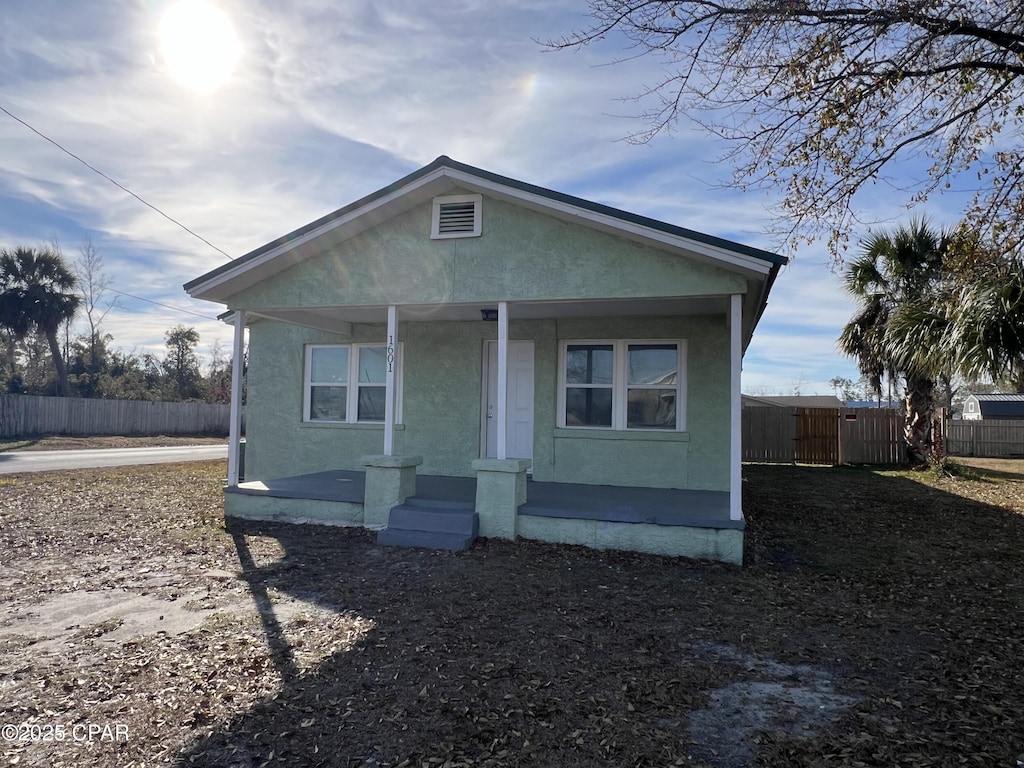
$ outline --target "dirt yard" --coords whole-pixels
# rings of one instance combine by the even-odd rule
[[[970,481],[852,469],[746,466],[747,562],[745,568],[524,542],[484,541],[462,554],[379,548],[363,529],[242,523],[226,530],[219,512],[223,462],[10,476],[0,479],[0,752],[5,766],[323,766],[437,768],[475,766],[1014,766],[1024,755],[1024,479],[1016,466],[983,469]]]

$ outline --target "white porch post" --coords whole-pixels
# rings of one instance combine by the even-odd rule
[[[507,381],[508,359],[508,314],[506,302],[498,302],[498,364],[497,403],[497,459],[504,461],[507,457]]]
[[[244,340],[245,312],[237,309],[234,314],[234,329],[230,407],[228,470],[228,486],[238,486],[240,470],[241,408],[242,388],[242,381],[244,362]]]
[[[742,294],[733,294],[730,298],[729,325],[730,337],[730,520],[742,520],[742,420],[741,380],[742,358]]]
[[[384,456],[392,457],[393,453],[396,397],[395,392],[395,372],[397,341],[397,309],[395,305],[389,305],[387,313],[386,378],[386,393],[384,423]]]

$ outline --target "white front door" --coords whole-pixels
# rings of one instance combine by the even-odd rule
[[[532,458],[533,440],[534,364],[534,345],[532,341],[509,341],[506,437],[506,455],[510,458]],[[497,454],[497,420],[498,345],[497,341],[487,341],[486,346],[486,364],[484,368],[482,430],[484,458],[495,458]]]

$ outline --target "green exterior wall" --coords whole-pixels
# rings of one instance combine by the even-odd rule
[[[645,318],[581,318],[511,322],[510,338],[534,340],[535,366],[533,478],[540,481],[729,490],[729,421],[728,357],[728,335],[724,316],[684,316]],[[250,327],[246,464],[246,480],[266,479],[333,469],[362,470],[362,457],[383,451],[382,425],[307,424],[302,422],[304,347],[309,343],[384,342],[383,325],[354,325],[351,339],[283,323],[260,321]],[[471,463],[480,457],[480,413],[484,340],[496,338],[496,324],[481,322],[402,322],[398,328],[403,357],[404,419],[395,432],[395,453],[423,456],[420,474],[474,476]],[[557,429],[559,340],[616,339],[684,339],[687,343],[687,431],[677,433]]]
[[[712,296],[746,292],[746,282],[740,275],[718,267],[674,255],[578,224],[570,223],[496,199],[483,199],[483,236],[442,240],[430,240],[431,203],[424,204],[333,247],[231,297],[229,304],[233,309],[478,302],[569,299],[605,299],[668,296]]]
[[[535,375],[533,478],[540,481],[729,490],[729,338],[724,314],[665,317],[580,317],[510,322],[510,338],[534,341]],[[319,247],[316,242],[303,245],[301,251],[315,255],[229,298],[229,307],[240,310],[460,303],[509,301],[514,319],[516,301],[721,297],[747,291],[746,277],[728,269],[639,244],[580,223],[570,223],[505,201],[484,197],[482,237],[430,240],[431,205],[429,201],[339,244]],[[313,343],[385,342],[385,325],[353,324],[350,337],[261,319],[250,326],[246,462],[246,480],[265,479],[335,469],[362,470],[361,458],[383,452],[383,425],[307,424],[302,421],[304,347]],[[424,457],[419,473],[472,476],[471,462],[480,457],[480,402],[484,340],[496,338],[496,323],[405,321],[398,326],[403,355],[404,417],[396,430],[394,453]],[[687,341],[687,431],[675,433],[557,429],[559,340],[573,339],[685,339]]]

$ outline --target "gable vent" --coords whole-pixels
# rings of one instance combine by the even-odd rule
[[[482,199],[481,195],[460,195],[435,198],[433,204],[432,239],[464,237],[475,237],[481,235],[481,211]]]

